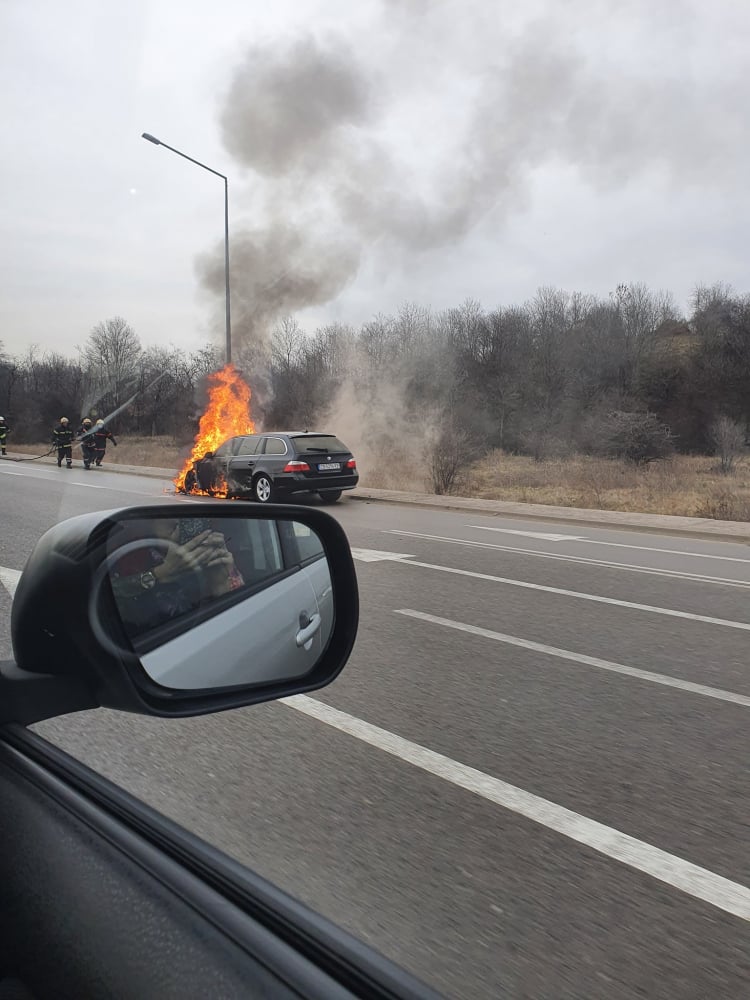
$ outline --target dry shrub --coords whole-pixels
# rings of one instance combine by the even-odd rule
[[[674,453],[674,440],[668,427],[653,413],[645,411],[632,411],[614,410],[600,415],[588,422],[583,436],[586,451],[598,456],[623,459],[634,464],[643,465],[668,457]]]
[[[750,498],[740,496],[728,488],[717,488],[707,495],[698,505],[695,510],[695,516],[720,520],[735,521],[750,521]]]
[[[430,479],[433,492],[438,495],[454,493],[461,485],[465,485],[467,471],[476,457],[477,448],[471,436],[466,430],[453,426],[447,426],[442,429],[432,445],[429,456],[430,468]]]

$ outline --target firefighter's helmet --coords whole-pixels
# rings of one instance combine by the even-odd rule
[[[69,423],[69,421],[67,417],[61,417],[60,422],[61,424],[65,424]]]
[[[102,419],[98,419],[96,422],[96,426],[103,426],[104,424],[104,420]]]

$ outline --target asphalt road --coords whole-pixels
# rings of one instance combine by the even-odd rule
[[[355,652],[340,679],[313,698],[176,723],[99,711],[46,722],[37,731],[357,934],[450,996],[466,998],[529,997],[745,997],[750,990],[750,792],[748,757],[750,709],[750,548],[744,545],[383,504],[345,500],[334,509],[357,555],[363,617]],[[23,465],[0,466],[4,515],[0,567],[19,571],[36,539],[50,524],[79,512],[168,499],[163,482],[127,475]],[[7,619],[11,596],[0,586],[0,657],[10,655]]]

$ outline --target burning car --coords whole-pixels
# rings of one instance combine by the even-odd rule
[[[324,502],[333,503],[340,499],[343,491],[353,489],[359,483],[356,462],[351,452],[334,434],[308,431],[287,431],[243,434],[231,437],[213,451],[208,451],[195,460],[178,485],[179,492],[204,494],[234,498],[250,498],[261,503],[277,502],[295,493],[317,493]]]

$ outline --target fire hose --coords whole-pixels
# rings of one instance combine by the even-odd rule
[[[25,462],[36,461],[50,456],[60,449],[71,447],[71,449],[76,446],[81,446],[84,438],[82,437],[72,441],[67,445],[63,445],[59,446],[55,444],[51,447],[49,451],[41,455],[30,457],[14,457],[4,456],[6,460],[14,462]]]
[[[4,456],[5,460],[15,462],[24,462],[35,461],[50,456],[57,450],[57,446],[53,446],[50,450],[42,455],[31,457],[20,458],[16,457]]]

